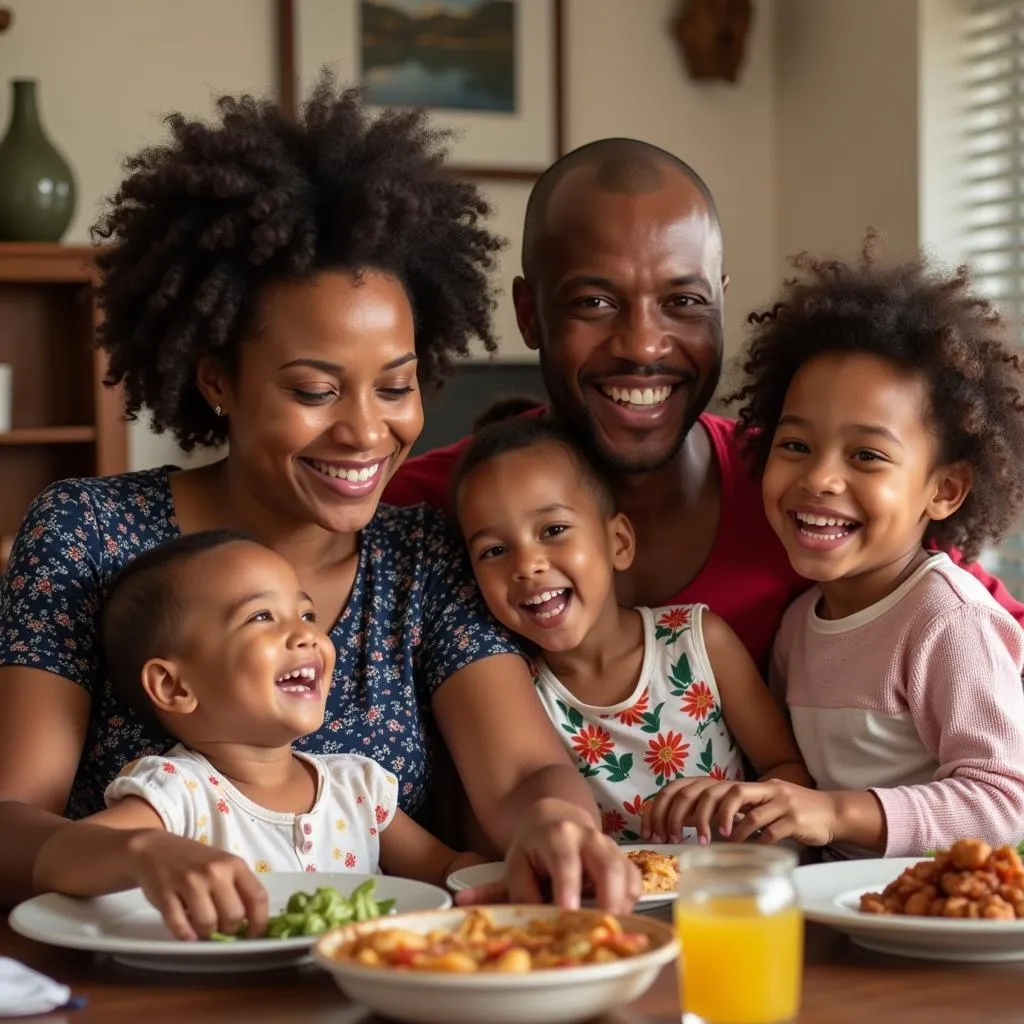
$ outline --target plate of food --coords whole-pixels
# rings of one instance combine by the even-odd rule
[[[651,986],[663,966],[677,956],[677,943],[670,925],[641,915],[612,916],[594,908],[570,911],[548,906],[500,905],[411,914],[346,926],[320,937],[313,953],[318,965],[329,972],[348,998],[389,1019],[411,1022],[445,1021],[452,1024],[568,1024],[600,1017],[636,999]]]
[[[964,839],[928,857],[837,861],[799,867],[793,875],[806,919],[826,924],[848,935],[854,943],[873,951],[921,959],[966,962],[996,962],[1024,960],[1024,865],[1016,848],[1005,846],[994,849],[980,839]]]
[[[29,939],[56,946],[109,954],[121,964],[148,970],[201,973],[250,972],[294,966],[310,960],[311,949],[318,936],[334,926],[416,911],[441,910],[451,906],[451,898],[442,889],[412,880],[350,873],[323,873],[283,872],[258,875],[268,893],[271,917],[265,936],[252,939],[221,935],[206,941],[183,942],[170,936],[159,914],[138,889],[87,900],[47,893],[15,906],[8,919],[12,928]]]
[[[686,847],[679,845],[624,845],[619,848],[640,868],[643,881],[643,893],[637,903],[637,909],[648,910],[670,903],[674,900],[679,881],[678,855]],[[453,873],[447,878],[446,883],[453,892],[501,881],[504,875],[504,864],[500,861],[461,869]]]

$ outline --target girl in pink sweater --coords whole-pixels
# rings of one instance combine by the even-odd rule
[[[756,833],[767,843],[790,837],[849,857],[875,853],[912,857],[964,837],[981,837],[994,844],[1015,843],[1024,835],[1024,630],[942,549],[959,548],[969,560],[1007,533],[1024,501],[1024,375],[998,312],[972,290],[966,269],[945,277],[922,260],[889,269],[878,264],[870,237],[860,264],[797,258],[797,279],[788,283],[770,312],[750,319],[755,324],[745,359],[738,426],[762,481],[766,513],[796,572],[816,584],[787,610],[773,651],[773,685],[788,707],[797,740],[817,790],[779,781],[690,787],[675,812],[697,827],[740,841]]]

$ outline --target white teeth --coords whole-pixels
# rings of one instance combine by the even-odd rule
[[[536,607],[555,599],[562,598],[554,607],[545,611],[532,612],[535,618],[542,619],[550,619],[562,613],[568,604],[569,587],[556,590],[543,592],[522,602],[523,606],[530,607]]]
[[[344,469],[313,460],[309,460],[313,467],[323,474],[335,478],[344,479],[350,482],[365,482],[377,474],[382,463],[378,462],[360,469]]]
[[[281,676],[275,681],[277,685],[289,692],[306,690],[309,689],[309,684],[315,682],[317,673],[313,667],[303,667],[285,674]],[[281,684],[287,684],[289,680],[295,680],[299,681],[298,685],[294,685],[290,686]]]
[[[666,401],[671,394],[673,388],[664,386],[655,388],[637,389],[626,389],[615,387],[602,387],[602,392],[614,401],[623,404],[640,407],[649,407],[659,405]]]
[[[553,609],[549,611],[536,613],[535,617],[541,619],[550,619],[560,614],[565,608],[567,604],[567,601],[563,600]]]
[[[857,525],[856,521],[839,518],[833,518],[799,512],[795,514],[798,521],[807,525],[816,526],[830,526],[851,527]]]

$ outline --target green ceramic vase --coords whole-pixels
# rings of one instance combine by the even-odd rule
[[[67,230],[74,212],[76,197],[76,185],[71,167],[48,138],[40,122],[37,101],[37,82],[31,79],[12,79],[11,84],[11,112],[6,134],[0,144],[0,241],[39,242],[58,242]]]

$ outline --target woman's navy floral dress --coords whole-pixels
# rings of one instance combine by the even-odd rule
[[[361,535],[359,565],[350,599],[330,634],[338,654],[323,727],[295,745],[310,753],[356,752],[372,758],[399,777],[401,808],[414,813],[426,796],[430,776],[432,723],[429,701],[438,687],[459,669],[488,656],[519,651],[515,643],[487,614],[460,545],[439,514],[423,505],[401,509],[383,505]],[[0,664],[37,668],[67,678],[90,693],[91,707],[86,742],[66,813],[74,819],[102,809],[104,789],[127,762],[147,753],[160,753],[173,744],[171,737],[149,733],[132,711],[115,700],[99,659],[98,626],[104,591],[118,571],[138,553],[179,535],[169,483],[173,466],[104,478],[66,480],[50,486],[31,505],[16,539],[0,590]]]

